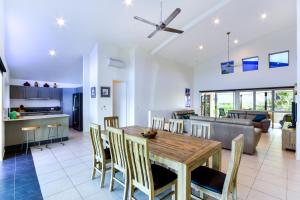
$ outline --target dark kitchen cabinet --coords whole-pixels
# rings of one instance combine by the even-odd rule
[[[38,93],[39,95],[39,88],[37,87],[25,87],[25,99],[37,99],[39,98]]]
[[[15,86],[11,85],[10,88],[10,99],[51,99],[62,100],[62,88],[53,88],[39,87],[19,86]]]
[[[38,88],[38,98],[41,99],[50,99],[50,88],[43,87],[39,87],[41,88]]]
[[[25,99],[25,87],[23,86],[19,86],[11,85],[10,88],[10,99]]]
[[[62,98],[62,89],[60,88],[49,88],[50,95],[50,99],[52,99],[61,100]]]

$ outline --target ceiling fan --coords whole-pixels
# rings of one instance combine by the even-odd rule
[[[152,38],[158,31],[165,31],[175,33],[182,34],[184,31],[168,27],[168,26],[176,17],[181,11],[181,9],[180,8],[176,8],[170,16],[164,21],[163,22],[162,16],[163,18],[162,7],[162,0],[161,1],[160,7],[161,9],[161,19],[159,23],[159,24],[154,23],[143,18],[136,16],[133,18],[135,19],[153,26],[155,26],[156,29],[148,36],[148,38]]]

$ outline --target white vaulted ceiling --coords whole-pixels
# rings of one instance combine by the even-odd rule
[[[231,30],[233,37],[239,38],[239,45],[255,38],[286,27],[296,25],[296,0],[184,0],[164,0],[164,17],[168,16],[175,8],[179,7],[183,10],[169,26],[187,31],[177,37],[171,33],[161,32],[151,39],[146,36],[153,31],[153,27],[133,20],[133,16],[137,15],[155,22],[160,20],[160,0],[133,0],[133,5],[126,7],[122,0],[32,0],[21,1],[17,0],[5,0],[6,38],[5,42],[7,62],[13,78],[44,80],[76,83],[80,83],[82,78],[82,55],[86,54],[96,42],[113,44],[123,48],[140,47],[148,51],[176,61],[187,66],[195,66],[200,62],[224,50],[226,42],[225,33]],[[60,29],[56,24],[57,17],[63,17],[66,21],[66,26]],[[47,52],[51,49],[55,49],[58,54],[54,57],[50,57]],[[264,11],[269,15],[263,23],[259,15]],[[215,17],[220,17],[220,25],[212,24]],[[200,52],[198,48],[201,43],[205,48]]]

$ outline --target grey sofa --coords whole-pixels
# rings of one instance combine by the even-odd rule
[[[255,120],[253,119],[257,116],[255,115],[264,115],[265,117],[266,118],[261,121],[257,122],[252,121],[255,128],[260,128],[264,133],[269,131],[267,130],[270,128],[271,122],[269,113],[266,111],[261,111],[243,110],[229,110],[228,112],[228,116],[226,117],[231,118],[246,119]]]
[[[191,121],[199,121],[210,122],[211,126],[211,139],[222,142],[222,147],[226,149],[231,149],[232,140],[240,134],[243,134],[245,139],[244,144],[244,153],[249,154],[254,154],[256,150],[257,145],[261,136],[261,129],[255,128],[251,119],[241,119],[219,118],[213,118],[197,116],[191,116],[190,120],[185,122],[185,127],[188,133],[192,132],[191,131]]]

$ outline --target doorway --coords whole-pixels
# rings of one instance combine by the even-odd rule
[[[113,81],[113,115],[119,117],[119,125],[120,127],[124,127],[127,126],[127,87],[126,82],[122,81]]]

